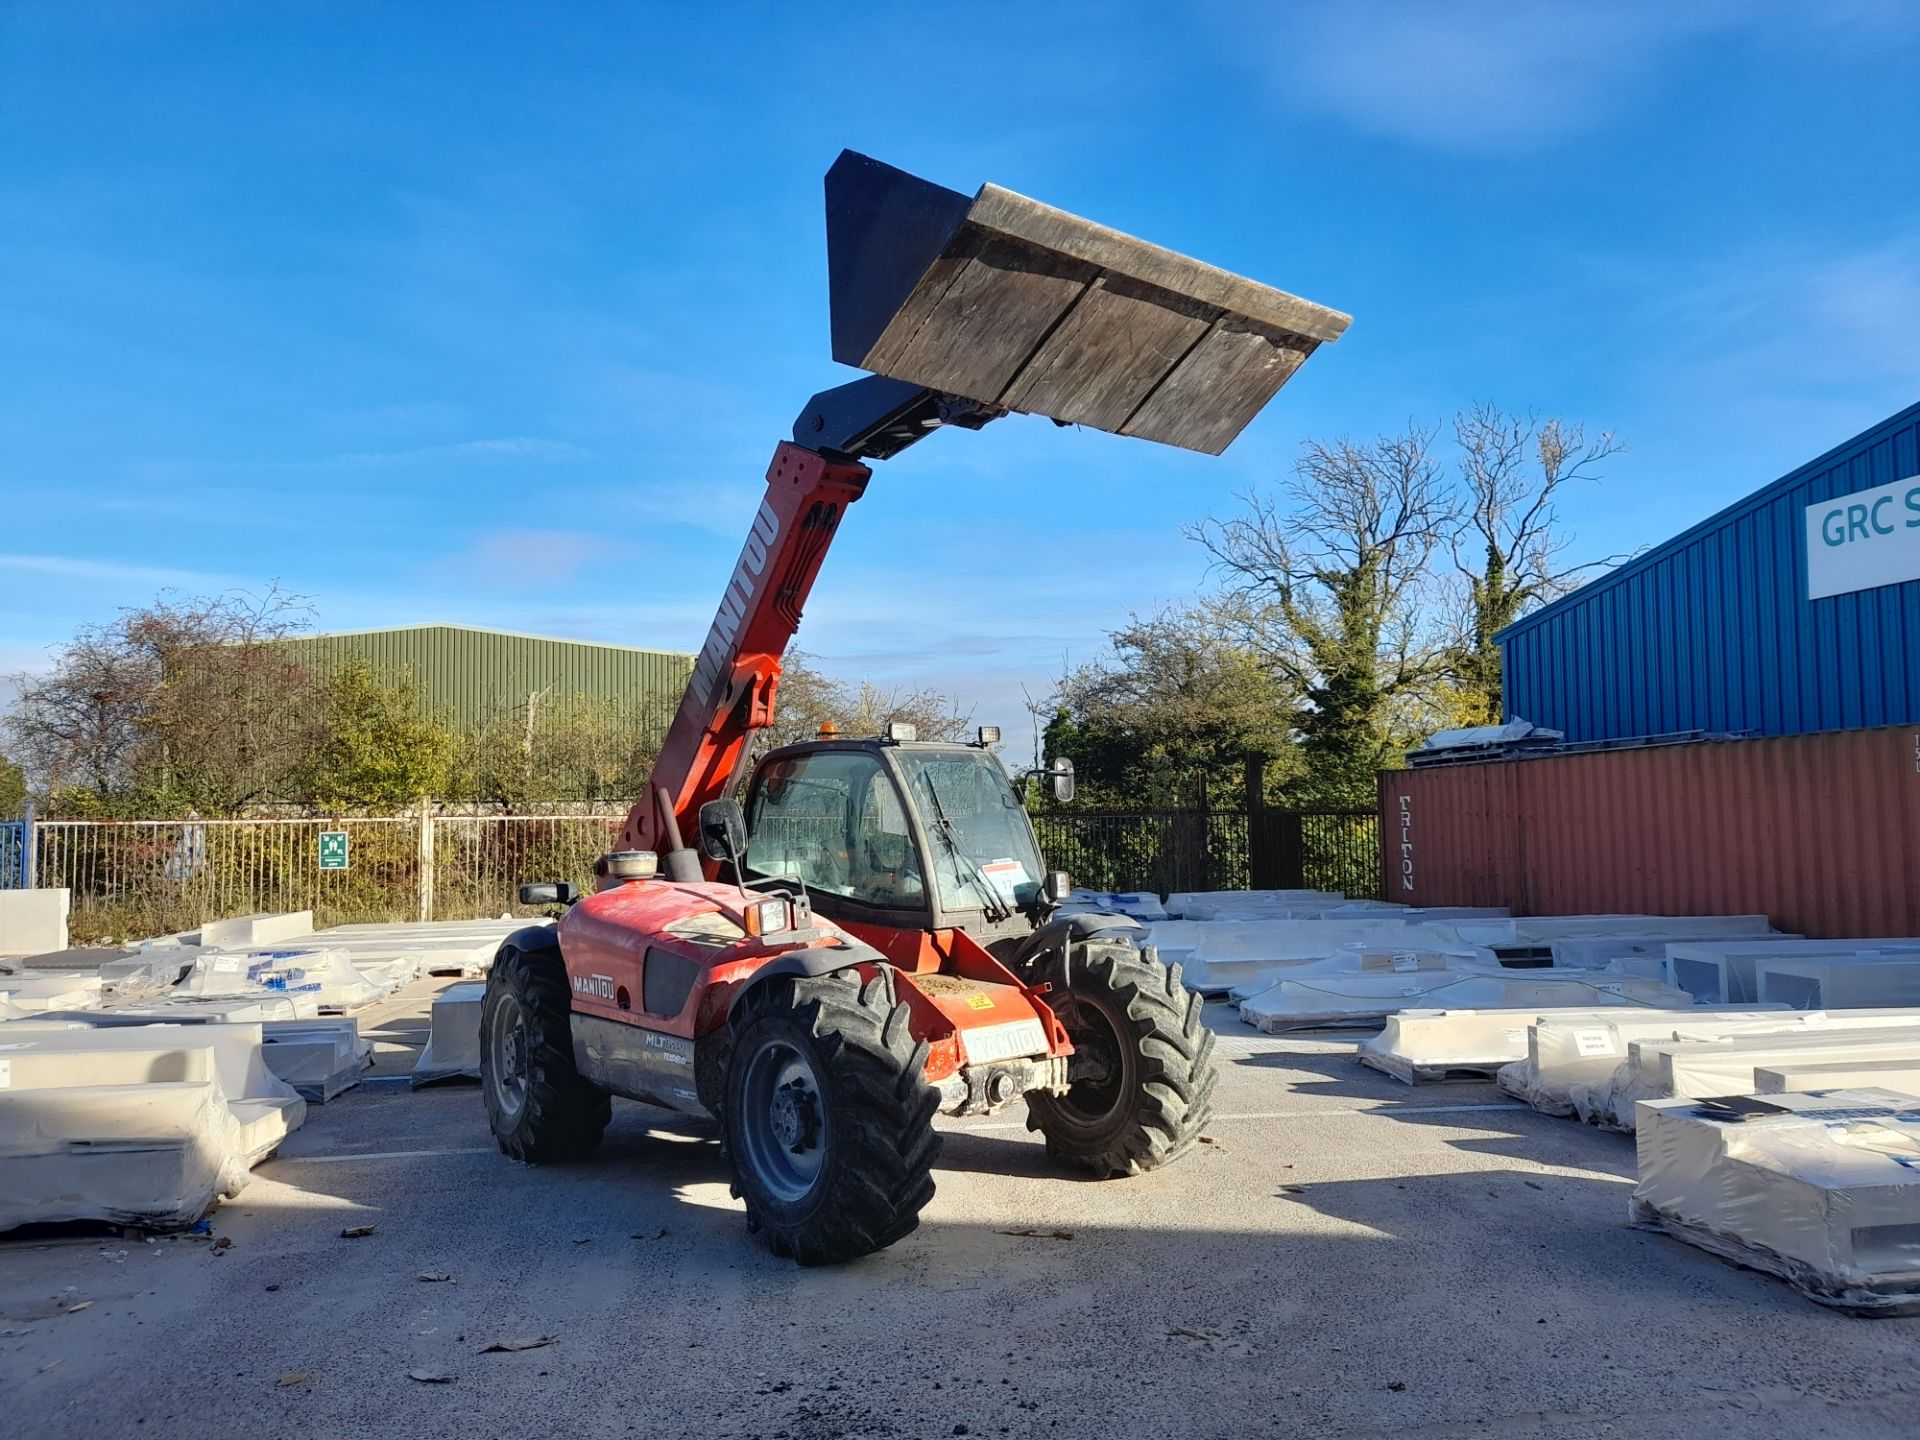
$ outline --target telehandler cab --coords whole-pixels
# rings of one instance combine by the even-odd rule
[[[1348,317],[988,185],[971,198],[846,151],[825,177],[833,357],[873,373],[813,397],[773,456],[766,490],[649,782],[588,896],[563,883],[522,886],[522,903],[567,905],[557,924],[529,925],[504,942],[489,975],[481,1024],[483,1092],[492,1130],[506,1154],[535,1163],[579,1158],[599,1143],[614,1094],[719,1120],[748,1224],[777,1253],[811,1265],[880,1250],[911,1231],[934,1189],[935,1113],[987,1114],[1021,1100],[1054,1158],[1103,1177],[1139,1174],[1179,1158],[1207,1122],[1215,1076],[1200,1003],[1123,918],[1054,914],[1068,878],[1045,872],[1021,794],[991,749],[997,730],[972,745],[922,742],[904,725],[874,739],[826,739],[772,750],[756,766],[743,807],[731,797],[754,734],[772,722],[783,655],[843,514],[866,490],[870,468],[940,427],[974,428],[1016,411],[1219,454],[1318,345],[1341,335]],[[1055,761],[1039,776],[1070,799],[1071,765]]]

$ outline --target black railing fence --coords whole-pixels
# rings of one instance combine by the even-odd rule
[[[1171,892],[1247,888],[1311,888],[1338,892],[1354,898],[1379,898],[1381,892],[1378,817],[1374,812],[1301,812],[1297,811],[1089,813],[1061,809],[1032,817],[1043,854],[1050,867],[1068,871],[1075,885],[1102,890]]]

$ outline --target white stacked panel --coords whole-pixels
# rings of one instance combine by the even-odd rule
[[[84,1008],[99,1003],[102,991],[100,976],[74,972],[60,971],[37,973],[28,969],[11,973],[0,973],[0,1001],[8,1015],[29,1015]]]
[[[453,985],[437,996],[432,1006],[430,1034],[412,1073],[413,1088],[451,1078],[480,1079],[480,1021],[486,986],[482,981]]]
[[[297,912],[263,913],[203,922],[198,933],[198,943],[207,948],[240,948],[268,946],[311,936],[313,932],[313,916],[310,909]]]
[[[1920,1005],[1920,955],[1904,959],[1898,954],[1862,954],[1848,958],[1762,957],[1755,961],[1756,987],[1760,1000],[1805,1010],[1846,1007],[1909,1007]]]
[[[215,1082],[191,1081],[69,1087],[42,1091],[0,1090],[0,1231],[25,1224],[94,1221],[168,1229],[188,1227],[206,1213],[219,1194],[229,1164],[233,1119]]]
[[[0,1229],[29,1222],[95,1220],[169,1228],[194,1222],[219,1196],[239,1194],[253,1165],[266,1158],[304,1117],[304,1103],[263,1063],[260,1025],[111,1025],[102,1029],[51,1021],[18,1021],[0,1032]]]
[[[1515,943],[1526,945],[1551,945],[1562,940],[1591,939],[1613,936],[1663,934],[1683,939],[1768,936],[1773,933],[1768,917],[1760,915],[1714,916],[1574,915],[1516,917],[1512,922]]]
[[[1241,1003],[1241,1019],[1269,1034],[1294,1029],[1379,1023],[1389,1015],[1408,1009],[1536,1010],[1628,1006],[1679,1008],[1691,1005],[1691,997],[1657,982],[1628,978],[1604,980],[1587,972],[1558,972],[1544,969],[1511,970],[1494,967],[1467,971],[1449,970],[1329,977],[1307,982],[1283,981]]]
[[[317,946],[260,951],[203,951],[176,991],[198,997],[250,996],[264,993],[311,997],[321,1014],[346,1012],[384,999],[397,984],[384,976],[375,980],[355,969],[345,948]]]
[[[1167,911],[1157,894],[1144,892],[1109,892],[1075,889],[1059,908],[1059,914],[1091,913],[1123,915],[1140,920],[1166,919]]]
[[[1701,1005],[1755,1004],[1759,999],[1756,966],[1760,960],[1793,957],[1851,957],[1864,953],[1920,956],[1920,941],[1909,937],[1877,939],[1861,938],[1810,940],[1779,937],[1750,940],[1686,941],[1668,944],[1671,982],[1695,995]]]
[[[0,957],[19,957],[48,954],[67,949],[69,941],[70,890],[63,888],[0,889]]]
[[[1524,1062],[1529,1055],[1530,1031],[1537,1025],[1607,1030],[1611,1026],[1640,1023],[1670,1034],[1677,1018],[1674,1009],[1646,1008],[1612,1009],[1493,1010],[1415,1009],[1388,1016],[1381,1032],[1363,1041],[1357,1048],[1361,1062],[1410,1084],[1452,1079],[1489,1079],[1503,1068]],[[1689,1008],[1683,1012],[1689,1026],[1701,1018],[1713,1021],[1783,1013],[1755,1011],[1715,1012],[1702,1018]]]
[[[1804,1061],[1786,1062],[1755,1068],[1755,1093],[1760,1095],[1865,1088],[1884,1090],[1920,1099],[1920,1060],[1832,1060],[1815,1057]]]
[[[272,1022],[264,1027],[263,1059],[276,1076],[294,1088],[309,1103],[325,1103],[354,1086],[372,1063],[372,1044],[359,1036],[357,1020],[347,1017]]]
[[[1545,1018],[1528,1026],[1527,1057],[1501,1069],[1496,1078],[1502,1089],[1548,1114],[1574,1115],[1573,1089],[1604,1085],[1628,1057],[1631,1044],[1644,1040],[1671,1040],[1681,1033],[1707,1040],[1743,1034],[1794,1034],[1819,1029],[1842,1030],[1883,1027],[1894,1022],[1885,1011],[1800,1013],[1775,1010],[1694,1008],[1670,1015],[1637,1016],[1627,1013],[1589,1020]],[[1920,1011],[1900,1018],[1920,1022]]]
[[[1626,1060],[1601,1084],[1572,1086],[1570,1094],[1576,1112],[1583,1119],[1610,1129],[1632,1130],[1638,1102],[1661,1098],[1700,1099],[1754,1094],[1758,1067],[1815,1054],[1827,1060],[1920,1058],[1920,1026],[1907,1025],[1837,1030],[1822,1026],[1788,1034],[1750,1033],[1707,1039],[1680,1027],[1672,1039],[1633,1041]]]
[[[1195,928],[1191,948],[1177,955],[1188,988],[1209,994],[1241,987],[1252,991],[1281,980],[1292,967],[1333,956],[1344,948],[1358,946],[1399,951],[1452,951],[1467,956],[1473,947],[1463,945],[1453,924],[1444,922],[1423,924],[1392,917],[1376,919],[1212,922]]]
[[[1322,910],[1346,904],[1346,897],[1338,893],[1304,889],[1230,891],[1174,892],[1168,896],[1164,906],[1169,917],[1198,920],[1231,919],[1285,918],[1286,909],[1293,906]]]
[[[1761,1113],[1737,1120],[1710,1118],[1696,1102],[1678,1099],[1643,1104],[1636,1141],[1639,1179],[1630,1206],[1634,1223],[1662,1230],[1723,1258],[1782,1278],[1813,1301],[1868,1317],[1920,1313],[1920,1112],[1909,1097],[1871,1089],[1768,1096],[1779,1113]]]

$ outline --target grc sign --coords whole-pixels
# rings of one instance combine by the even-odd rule
[[[1872,489],[1847,494],[1807,507],[1805,514],[1809,600],[1920,579],[1920,475]]]

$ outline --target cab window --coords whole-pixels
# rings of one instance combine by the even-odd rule
[[[890,908],[923,906],[926,892],[919,859],[904,809],[890,777],[875,755],[854,751],[828,751],[776,761],[764,769],[748,802],[749,845],[744,861],[749,876],[760,880],[792,875],[817,891]]]

